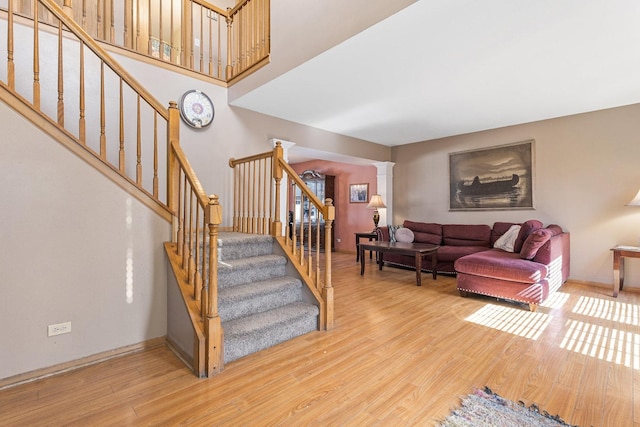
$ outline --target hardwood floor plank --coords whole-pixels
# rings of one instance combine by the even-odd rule
[[[459,297],[455,277],[441,276],[435,281],[423,273],[423,286],[415,287],[415,272],[385,266],[381,272],[369,259],[362,277],[353,254],[334,253],[333,282],[335,293],[335,329],[314,332],[230,363],[222,374],[212,379],[197,379],[165,346],[151,348],[72,371],[0,391],[0,425],[93,425],[289,426],[294,425],[433,425],[460,404],[460,397],[486,385],[505,398],[537,405],[571,423],[587,426],[640,426],[640,327],[637,314],[640,310],[640,293],[626,290],[613,300],[608,289],[570,282],[562,287],[556,303],[530,314],[523,306],[478,296]]]

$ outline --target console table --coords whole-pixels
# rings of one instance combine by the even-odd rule
[[[421,286],[421,280],[422,258],[427,255],[432,255],[432,271],[433,279],[436,280],[437,251],[439,246],[435,245],[419,243],[387,242],[389,241],[377,241],[373,242],[365,242],[359,244],[359,256],[361,264],[361,275],[364,275],[365,265],[364,254],[365,250],[376,251],[379,268],[382,271],[384,253],[391,253],[415,256],[416,276],[417,286]]]
[[[640,247],[619,245],[611,249],[613,252],[613,273],[614,277],[613,290],[613,297],[617,297],[620,290],[623,290],[624,278],[624,258],[640,258]]]
[[[359,232],[361,233],[356,232],[355,234],[356,250],[356,262],[358,262],[360,258],[360,253],[359,249],[360,239],[363,238],[368,238],[369,243],[373,240],[377,240],[377,233],[375,232]],[[372,253],[370,250],[370,259],[372,259]]]

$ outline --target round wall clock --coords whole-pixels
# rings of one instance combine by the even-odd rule
[[[214,117],[214,107],[210,98],[202,92],[198,90],[189,90],[183,94],[179,106],[180,114],[185,123],[195,128],[201,128],[210,125]]]

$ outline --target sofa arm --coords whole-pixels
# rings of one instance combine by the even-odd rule
[[[549,266],[551,269],[555,270],[560,269],[562,274],[562,282],[566,281],[570,273],[570,233],[564,232],[553,236],[539,249],[534,258],[533,261]]]
[[[376,228],[377,238],[378,241],[390,241],[388,226],[384,226]]]

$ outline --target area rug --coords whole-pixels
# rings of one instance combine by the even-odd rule
[[[443,427],[476,427],[480,426],[493,427],[506,427],[525,426],[529,427],[546,426],[572,426],[563,421],[558,415],[554,416],[542,411],[534,404],[528,407],[522,402],[515,403],[496,394],[486,386],[483,390],[478,389],[462,399],[460,408],[455,410],[443,421],[438,426]]]

